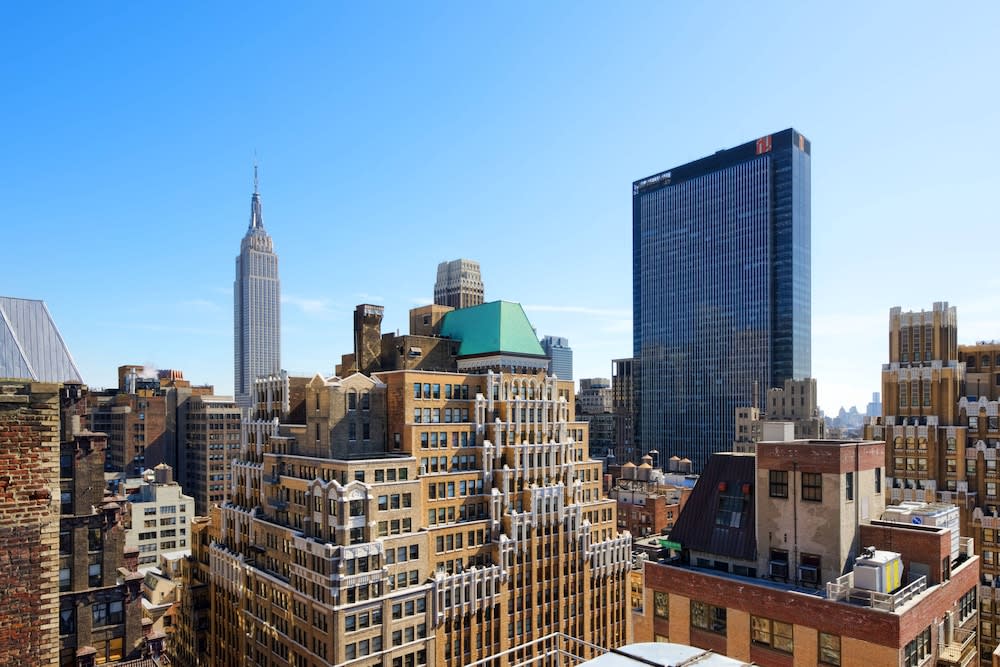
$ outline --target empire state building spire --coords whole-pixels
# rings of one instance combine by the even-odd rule
[[[254,189],[251,201],[251,211],[249,228],[250,232],[257,229],[264,230],[262,211],[259,189],[258,167],[255,163],[254,168]]]
[[[250,224],[242,240],[240,253],[236,260],[236,274],[234,284],[234,391],[238,405],[249,408],[252,400],[253,383],[256,378],[280,374],[280,287],[277,256],[274,252],[272,240],[264,228],[257,167],[254,165],[254,189],[251,199]]]

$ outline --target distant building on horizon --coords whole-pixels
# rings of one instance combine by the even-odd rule
[[[882,412],[881,392],[872,392],[872,401],[868,403],[866,410],[866,417],[876,417],[881,416]]]
[[[280,351],[280,283],[278,269],[278,258],[273,249],[272,240],[264,228],[260,195],[255,167],[254,190],[251,200],[251,211],[249,227],[242,241],[240,254],[236,259],[236,275],[234,283],[234,390],[237,403],[242,407],[249,407],[253,383],[256,378],[280,375],[281,370]]]
[[[656,449],[690,458],[699,471],[713,452],[728,450],[734,439],[732,415],[738,406],[749,405],[754,384],[763,389],[782,386],[786,379],[811,377],[811,282],[810,141],[793,129],[788,129],[633,182],[633,356],[638,360],[636,386],[638,405],[637,454]]]
[[[550,358],[549,373],[557,377],[562,380],[573,380],[573,352],[569,345],[568,338],[548,335],[541,339],[541,345],[546,355]]]
[[[484,289],[479,262],[467,259],[457,259],[450,261],[442,262],[438,265],[436,282],[434,288],[434,304],[448,306],[456,309],[474,306],[484,303]]]

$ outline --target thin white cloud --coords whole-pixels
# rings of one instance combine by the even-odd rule
[[[384,301],[385,301],[385,297],[378,295],[374,295],[367,293],[363,292],[356,295],[356,296],[361,299],[373,304],[379,304]]]
[[[209,311],[214,312],[223,310],[219,304],[206,299],[192,299],[179,302],[181,306],[205,312]]]
[[[291,305],[299,309],[306,315],[322,317],[328,317],[333,314],[328,300],[321,298],[310,298],[284,294],[281,298],[281,302],[285,304]]]
[[[621,318],[631,318],[632,313],[631,309],[620,309],[598,308],[586,306],[561,305],[531,304],[527,304],[523,306],[526,311],[531,312],[540,312],[563,313],[580,314],[600,317]]]
[[[227,330],[180,326],[152,324],[148,323],[125,323],[120,326],[127,329],[131,329],[158,332],[164,332],[195,335],[222,336],[232,336],[232,330]]]
[[[631,318],[624,318],[606,324],[601,329],[602,333],[617,334],[633,334],[633,323]]]

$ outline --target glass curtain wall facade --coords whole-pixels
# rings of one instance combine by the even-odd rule
[[[736,407],[750,404],[755,382],[761,390],[783,385],[784,379],[810,377],[811,353],[810,198],[810,142],[802,135],[791,128],[633,183],[633,313],[638,407],[636,438],[638,456],[655,449],[665,458],[672,455],[690,458],[699,471],[713,452],[730,449],[734,434],[733,414]]]

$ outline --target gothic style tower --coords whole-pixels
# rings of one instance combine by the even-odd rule
[[[264,229],[256,166],[254,170],[254,190],[251,201],[251,213],[249,227],[242,240],[240,254],[236,259],[236,277],[234,283],[234,390],[237,402],[242,407],[248,407],[255,378],[280,374],[280,286],[277,255],[273,251],[272,239]]]

